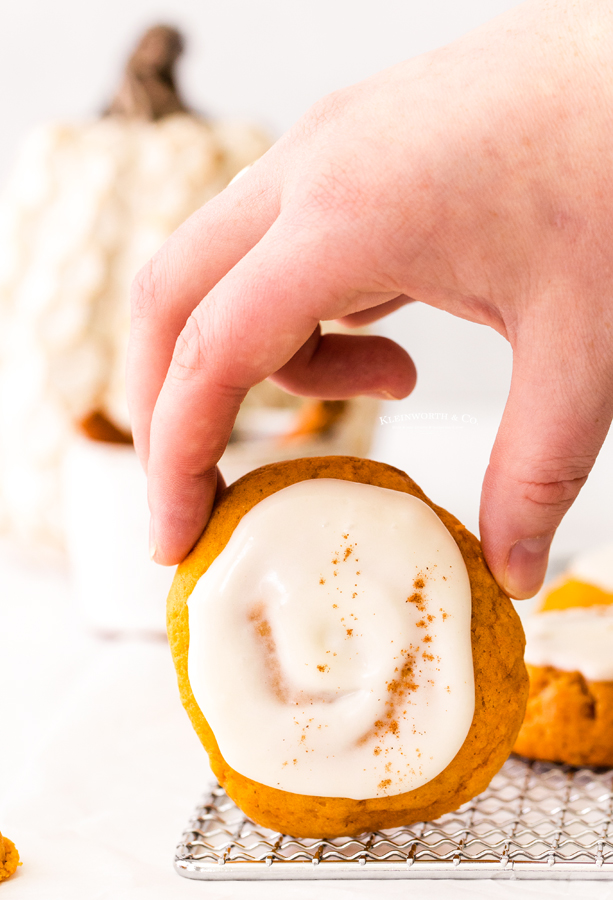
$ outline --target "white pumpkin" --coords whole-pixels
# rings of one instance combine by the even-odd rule
[[[0,201],[0,528],[28,543],[63,549],[64,541],[60,480],[62,460],[75,423],[97,409],[121,429],[129,430],[124,383],[125,357],[129,325],[129,287],[136,272],[185,218],[226,186],[238,171],[259,157],[269,146],[268,138],[254,127],[211,122],[185,110],[173,86],[172,67],[181,46],[176,32],[159,27],[148,32],[131,59],[120,93],[103,119],[73,124],[53,124],[40,127],[28,138]]]

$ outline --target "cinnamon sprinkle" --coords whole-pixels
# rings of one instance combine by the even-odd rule
[[[256,636],[265,651],[262,655],[264,667],[269,677],[269,682],[274,694],[281,702],[285,703],[289,700],[287,687],[284,682],[283,676],[270,623],[266,617],[264,604],[261,602],[254,605],[250,612],[248,617],[253,626]]]
[[[398,716],[404,713],[403,709],[408,695],[419,688],[414,678],[415,656],[408,651],[402,650],[401,654],[404,660],[397,677],[387,683],[388,698],[386,699],[384,718],[376,720],[372,728],[358,741],[358,745],[362,745],[374,737],[380,739],[387,734],[397,735],[399,731]],[[376,746],[374,750],[375,756],[382,751]]]

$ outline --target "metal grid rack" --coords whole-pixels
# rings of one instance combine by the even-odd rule
[[[298,839],[261,828],[245,817],[219,786],[208,795],[189,824],[176,851],[175,868],[184,877],[206,880],[373,879],[446,878],[613,879],[612,770],[579,769],[511,757],[484,793],[455,811],[433,822],[419,823],[401,828],[336,839]]]

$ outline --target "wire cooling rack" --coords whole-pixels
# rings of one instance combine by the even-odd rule
[[[298,839],[259,827],[242,813],[219,786],[208,795],[189,824],[176,851],[175,868],[187,878],[206,880],[374,879],[444,878],[613,879],[612,770],[577,769],[511,757],[484,793],[454,812],[437,820],[389,830],[336,839]]]

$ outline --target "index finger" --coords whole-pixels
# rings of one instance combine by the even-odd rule
[[[153,413],[148,474],[152,529],[157,561],[168,564],[180,561],[193,546],[210,514],[215,488],[214,467],[223,453],[241,402],[249,388],[275,373],[291,392],[340,399],[363,393],[406,396],[415,384],[415,369],[406,352],[391,340],[374,336],[319,335],[319,320],[342,314],[358,304],[347,284],[347,248],[341,248],[341,241],[332,242],[326,229],[298,227],[282,215],[254,248],[250,250],[212,290],[192,314],[177,341],[172,361]]]
[[[181,559],[191,549],[210,513],[215,487],[214,468],[225,448],[241,402],[249,388],[286,364],[318,326],[318,318],[304,311],[298,298],[317,289],[321,273],[319,266],[308,263],[303,254],[287,253],[277,225],[221,279],[189,318],[176,343],[174,354],[153,412],[148,467],[149,501],[152,517],[152,540],[156,549],[155,560],[169,565]]]
[[[132,290],[132,309],[126,380],[132,430],[136,449],[145,470],[148,463],[151,420],[155,404],[171,361],[177,339],[192,311],[222,277],[254,246],[275,220],[278,213],[278,200],[273,184],[267,180],[267,188],[263,187],[261,168],[256,165],[249,173],[209,202],[194,214],[169,238],[158,252],[136,277]]]

